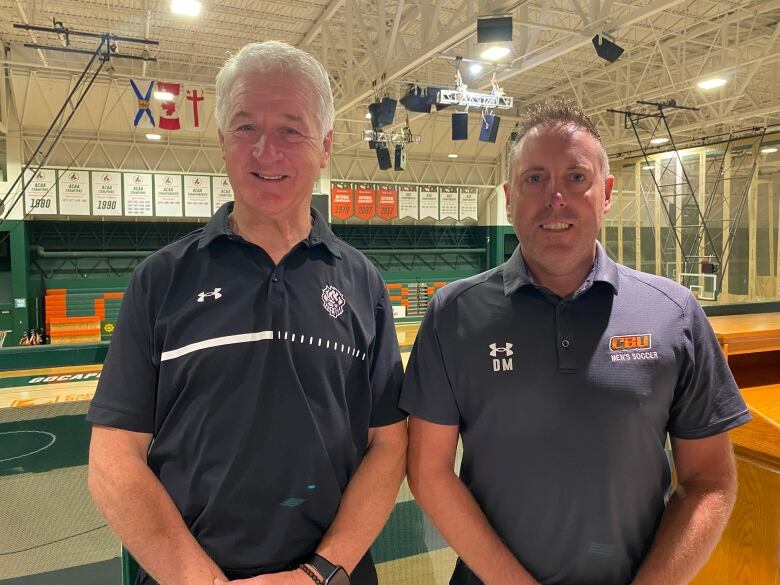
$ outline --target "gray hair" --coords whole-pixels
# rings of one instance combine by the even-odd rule
[[[333,128],[335,116],[332,91],[327,71],[319,61],[309,54],[289,44],[278,41],[267,41],[262,43],[251,43],[246,45],[236,54],[229,57],[216,76],[216,103],[215,110],[217,125],[220,130],[224,130],[230,105],[230,91],[237,77],[242,74],[258,74],[282,72],[297,75],[312,83],[317,102],[316,114],[321,126],[322,138]]]
[[[560,99],[548,99],[529,108],[521,118],[515,131],[516,137],[509,152],[508,171],[507,180],[511,182],[513,162],[519,148],[520,143],[527,133],[538,127],[548,128],[558,126],[572,126],[588,133],[596,139],[600,148],[600,155],[601,169],[604,179],[609,175],[609,160],[599,132],[593,122],[582,110],[571,101]]]

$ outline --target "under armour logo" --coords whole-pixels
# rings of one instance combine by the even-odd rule
[[[206,297],[212,297],[216,300],[221,298],[223,296],[220,292],[222,288],[216,288],[210,292],[202,292],[198,293],[198,298],[196,302],[203,303]]]
[[[506,355],[503,357],[509,357],[513,355],[512,349],[513,345],[512,343],[508,343],[503,347],[498,347],[496,343],[491,343],[489,347],[492,349],[490,353],[491,357],[498,357],[499,352]]]

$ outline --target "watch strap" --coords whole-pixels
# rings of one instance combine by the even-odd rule
[[[340,568],[346,576],[346,572],[342,567],[335,565],[325,558],[318,554],[314,553],[307,561],[307,564],[311,565],[322,577],[326,585],[330,579]]]

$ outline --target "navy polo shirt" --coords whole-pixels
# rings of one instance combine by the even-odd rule
[[[459,425],[463,446],[461,477],[503,541],[537,580],[546,585],[624,585],[629,583],[646,554],[662,514],[671,477],[664,447],[667,433],[687,440],[719,434],[748,421],[750,417],[704,312],[687,289],[667,279],[639,272],[612,262],[599,244],[593,270],[579,289],[564,299],[535,284],[526,268],[519,247],[503,266],[444,287],[435,295],[419,331],[408,366],[400,405],[410,414],[437,424]],[[463,563],[457,565],[453,584],[479,583]]]
[[[368,429],[402,421],[406,415],[396,407],[403,373],[391,310],[384,283],[374,266],[359,252],[336,238],[323,218],[314,210],[311,235],[292,249],[276,267],[264,250],[231,233],[228,218],[233,203],[222,206],[207,225],[157,252],[138,265],[125,294],[117,326],[87,418],[96,424],[153,434],[147,463],[166,488],[194,536],[220,567],[247,575],[280,568],[313,551],[335,516],[343,492],[366,452]]]

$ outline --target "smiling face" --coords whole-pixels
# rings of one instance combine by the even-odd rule
[[[588,132],[568,124],[532,128],[523,138],[515,154],[510,181],[505,187],[507,213],[518,237],[524,261],[537,282],[564,296],[576,290],[586,277],[592,266],[595,253],[595,241],[605,213],[610,208],[613,176],[603,177],[600,143]]]
[[[321,136],[321,125],[316,116],[316,104],[310,84],[299,76],[278,72],[240,75],[231,86],[229,105],[224,129],[219,131],[219,137],[228,175],[235,194],[235,211],[250,216],[261,215],[266,218],[277,220],[308,216],[312,190],[321,169],[326,166],[331,152],[332,130]]]

